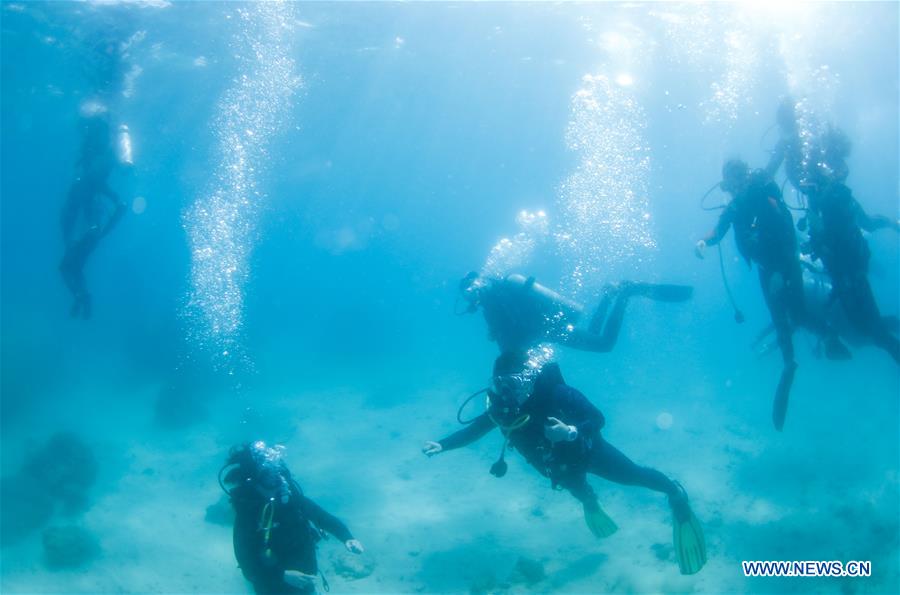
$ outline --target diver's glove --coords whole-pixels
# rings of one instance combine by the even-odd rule
[[[578,429],[574,426],[565,424],[560,420],[554,417],[547,417],[548,425],[545,425],[544,431],[545,437],[553,443],[565,441],[572,442],[578,437]]]
[[[315,583],[317,576],[307,574],[293,570],[286,570],[284,574],[284,582],[288,585],[297,589],[303,592],[314,592],[316,587]]]
[[[699,240],[695,245],[695,254],[697,258],[704,259],[705,251],[707,247],[707,244],[705,240]]]
[[[361,554],[365,551],[363,546],[360,541],[355,539],[351,539],[344,542],[345,548],[350,552],[356,554]]]
[[[441,444],[437,442],[431,441],[426,441],[423,446],[422,451],[426,456],[431,457],[441,452],[442,452],[443,448]]]

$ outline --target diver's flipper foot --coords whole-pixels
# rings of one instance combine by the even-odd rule
[[[776,430],[782,431],[785,421],[788,404],[789,396],[797,366],[795,362],[788,365],[783,369],[776,392],[773,407],[773,422]]]
[[[614,534],[619,529],[615,523],[602,509],[598,504],[595,509],[584,506],[584,512],[585,522],[590,530],[596,537],[601,539],[606,538]]]
[[[675,554],[681,574],[686,575],[695,574],[701,570],[707,561],[707,555],[704,534],[698,520],[693,513],[689,511],[686,518],[681,521],[678,520],[677,515],[674,519],[673,537]]]
[[[629,286],[632,295],[636,295],[657,301],[677,303],[687,301],[692,297],[693,291],[693,286],[666,284],[634,283]]]

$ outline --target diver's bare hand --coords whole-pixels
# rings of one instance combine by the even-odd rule
[[[545,437],[553,443],[565,441],[574,441],[578,435],[577,427],[566,424],[557,418],[553,417],[547,417],[548,424],[544,428]]]
[[[284,582],[290,586],[305,592],[313,592],[315,588],[315,584],[316,576],[307,574],[293,570],[286,570],[284,574]]]
[[[423,446],[422,451],[426,456],[431,457],[441,452],[442,452],[443,448],[441,444],[437,442],[431,441],[426,441]]]
[[[707,247],[707,244],[705,240],[699,240],[695,245],[695,254],[698,259],[703,259],[705,255],[705,251]]]
[[[350,552],[356,554],[361,554],[365,551],[363,546],[360,541],[355,539],[351,539],[344,542],[345,548]]]

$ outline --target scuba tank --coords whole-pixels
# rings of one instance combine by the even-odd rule
[[[117,158],[122,165],[132,166],[134,165],[132,141],[129,129],[127,125],[123,123],[118,128],[116,139],[116,146]]]

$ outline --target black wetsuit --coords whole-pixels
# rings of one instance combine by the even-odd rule
[[[738,250],[748,264],[754,261],[757,265],[760,285],[775,328],[780,349],[786,365],[794,366],[794,350],[792,340],[792,323],[805,325],[821,335],[830,334],[821,321],[807,315],[804,302],[802,275],[792,217],[782,198],[780,188],[759,170],[752,173],[747,187],[731,201],[722,214],[714,231],[705,240],[708,245],[715,245],[723,239],[729,229],[733,226]]]
[[[91,303],[84,276],[84,268],[87,260],[99,243],[118,223],[124,214],[126,206],[108,184],[108,179],[115,165],[115,157],[109,143],[107,126],[100,121],[92,123],[87,127],[79,161],[81,175],[72,183],[61,212],[61,229],[66,250],[59,266],[60,272],[67,287],[73,295],[72,315],[90,318]],[[79,222],[82,230],[76,233]]]
[[[531,465],[543,475],[551,479],[553,486],[565,488],[588,508],[596,508],[597,502],[596,495],[585,477],[588,472],[620,484],[642,486],[675,497],[679,494],[677,485],[656,469],[639,466],[602,438],[600,431],[605,423],[604,415],[580,392],[565,384],[557,364],[548,364],[536,381],[532,396],[526,400],[514,420],[503,420],[498,417],[499,411],[489,411],[477,417],[471,425],[439,441],[443,450],[451,450],[471,444],[492,430],[498,423],[512,425],[525,414],[529,416],[527,423],[516,429],[504,431],[512,448],[519,451]],[[544,430],[548,417],[554,417],[577,428],[578,434],[574,441],[552,443],[545,437]]]
[[[832,281],[834,295],[841,303],[849,320],[862,332],[870,337],[874,343],[889,353],[896,361],[900,362],[900,342],[890,331],[879,311],[868,280],[870,250],[861,230],[873,231],[887,227],[897,227],[895,223],[882,216],[869,217],[844,183],[822,184],[810,198],[810,249],[813,256],[821,259]]]
[[[600,304],[593,316],[587,329],[576,328],[582,314],[570,305],[556,303],[537,293],[533,287],[535,278],[529,278],[524,283],[517,283],[509,278],[491,279],[480,294],[480,303],[488,326],[490,339],[496,342],[502,352],[526,350],[544,341],[565,344],[578,349],[597,352],[608,352],[613,348],[621,328],[629,295],[606,290]],[[606,314],[612,304],[612,312],[607,318]]]
[[[284,582],[285,570],[295,570],[312,575],[317,575],[316,545],[321,537],[319,530],[327,531],[343,542],[353,539],[349,529],[338,519],[307,498],[292,483],[290,497],[286,505],[275,500],[268,546],[265,541],[266,516],[264,510],[266,502],[251,486],[238,486],[231,491],[231,500],[236,514],[233,535],[235,557],[246,579],[252,583],[256,593],[262,594],[314,592],[301,590]],[[267,548],[272,553],[266,554]]]

